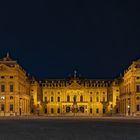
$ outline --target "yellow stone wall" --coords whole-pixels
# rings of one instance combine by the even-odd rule
[[[61,80],[63,81],[57,80],[53,80],[47,81],[47,80],[43,83],[42,84],[42,88],[43,100],[44,110],[47,109],[47,111],[46,115],[80,115],[101,116],[106,115],[110,113],[110,111],[108,108],[108,92],[110,88],[111,82],[112,81],[96,80],[83,80],[85,81],[78,79],[70,79],[69,81]],[[72,112],[72,110],[74,106],[74,96],[76,96],[76,104],[79,110],[80,107],[84,107],[84,113],[80,112],[80,110],[77,112]],[[68,112],[66,112],[66,107],[67,107],[70,106],[71,110],[68,114]],[[83,96],[83,101],[80,101],[80,96]],[[70,101],[67,101],[67,96],[71,97],[70,98]],[[60,102],[58,102],[58,97],[60,97]],[[103,113],[103,108],[105,108],[105,113]],[[52,113],[51,111],[53,108],[54,112]],[[58,114],[58,109],[60,109],[60,111]],[[53,98],[53,101],[51,101],[51,98]],[[98,108],[98,112],[96,111]]]
[[[120,85],[120,113],[127,116],[127,115],[131,115],[135,116],[136,115],[140,115],[140,95],[140,91],[137,91],[137,86],[140,86],[140,60],[136,60],[138,61],[135,61],[131,64],[127,70],[125,70],[124,75],[122,78]],[[137,105],[138,107],[139,109],[137,109]]]
[[[30,113],[30,97],[29,93],[30,83],[28,79],[24,70],[14,61],[7,55],[6,57],[0,60],[0,116],[19,115],[29,115]],[[11,86],[11,90],[10,88]]]
[[[8,55],[0,60],[0,116],[19,115],[39,114],[43,115],[62,116],[95,116],[125,115],[126,116],[130,115],[134,116],[136,115],[140,115],[140,60],[135,61],[125,70],[124,75],[112,80],[88,79],[84,79],[77,76],[75,72],[73,76],[63,79],[48,79],[40,81],[35,80],[34,78],[30,78],[27,74],[18,63],[10,58],[9,53]],[[68,95],[70,99],[68,102]]]

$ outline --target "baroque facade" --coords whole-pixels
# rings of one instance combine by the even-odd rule
[[[33,78],[30,78],[20,65],[14,60],[13,61],[10,57],[8,53],[7,56],[0,60],[0,116],[19,115],[33,115],[64,116],[101,116],[122,115],[126,116],[131,115],[135,116],[140,114],[140,60],[133,62],[131,66],[125,71],[124,75],[112,80],[90,79],[86,79],[78,76],[75,70],[73,76],[68,77],[64,79],[48,79],[39,81]]]
[[[0,114],[1,116],[18,115],[29,115],[30,113],[30,82],[27,76],[26,77],[26,73],[18,63],[10,58],[9,54],[7,54],[7,56],[2,59],[0,59]]]

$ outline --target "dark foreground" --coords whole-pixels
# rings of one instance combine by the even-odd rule
[[[113,119],[110,118],[106,119],[77,119],[63,118],[59,119],[55,118],[51,119],[52,118],[43,119],[39,118],[33,119],[29,118],[31,119],[0,119],[0,140],[139,140],[140,138],[140,119]]]

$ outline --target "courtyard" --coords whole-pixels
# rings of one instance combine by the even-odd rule
[[[97,118],[90,118],[82,117],[80,118],[76,117],[70,118],[72,117],[41,117],[43,116],[37,117],[0,117],[0,140],[136,140],[140,139],[140,118],[128,118],[120,117]]]

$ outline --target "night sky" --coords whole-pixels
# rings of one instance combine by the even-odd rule
[[[35,1],[29,2],[22,1],[14,3],[14,1],[10,1],[6,4],[0,6],[0,56],[1,58],[5,56],[6,52],[9,52],[12,58],[17,60],[26,71],[39,79],[52,78],[65,78],[75,70],[85,78],[106,79],[116,78],[121,73],[131,64],[133,60],[140,58],[140,10],[138,1],[132,0],[122,1],[124,0],[114,0],[110,1],[102,0],[97,0],[87,1],[89,0],[72,1],[64,0],[66,1],[52,0],[49,1],[46,0],[42,1]]]

